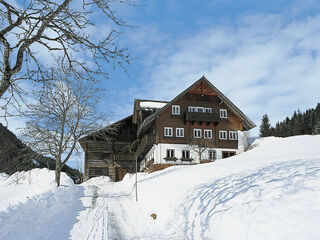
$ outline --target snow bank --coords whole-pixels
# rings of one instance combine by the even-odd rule
[[[12,175],[8,177],[2,177],[2,180],[0,180],[0,211],[6,210],[8,207],[13,206],[17,204],[24,203],[30,198],[34,196],[48,191],[52,191],[56,188],[55,177],[55,172],[44,168],[40,169],[31,169],[33,170],[27,171],[17,172]],[[73,181],[64,173],[62,171],[61,176],[61,185],[72,186],[74,185]]]
[[[35,169],[25,172],[18,172],[0,182],[0,239],[11,239],[20,240],[29,239],[36,240],[45,239],[49,240],[64,239],[68,239],[73,225],[77,222],[77,218],[78,212],[84,209],[80,199],[83,195],[82,187],[75,186],[70,178],[64,173],[61,174],[61,187],[56,187],[54,175],[54,171],[50,171],[46,169]]]
[[[82,183],[81,185],[85,186],[88,185],[99,185],[103,184],[102,185],[113,181],[112,180],[110,177],[106,176],[99,176],[101,177],[97,177],[91,178],[88,180]]]
[[[132,236],[148,239],[241,239],[268,239],[272,240],[283,239],[319,239],[320,233],[318,226],[320,219],[320,158],[319,154],[320,136],[297,136],[286,138],[276,138],[272,137],[256,140],[253,149],[244,153],[225,159],[218,160],[212,163],[190,166],[173,167],[150,174],[138,177],[138,194],[139,200],[137,204],[133,201],[134,197],[134,178],[129,178],[112,186],[106,186],[99,189],[101,195],[117,198],[117,200],[124,210],[125,219],[117,218],[118,223],[122,228],[126,235],[130,234],[129,230],[124,230],[132,228]],[[150,214],[157,214],[156,220],[152,220]],[[124,197],[130,193],[132,201]],[[131,226],[127,223],[131,221]]]

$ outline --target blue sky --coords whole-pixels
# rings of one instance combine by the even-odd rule
[[[123,32],[117,41],[120,46],[127,47],[130,54],[134,59],[127,68],[127,75],[117,66],[115,70],[106,64],[105,68],[111,76],[101,84],[107,89],[106,94],[101,104],[101,108],[112,115],[111,121],[116,121],[131,114],[133,110],[133,102],[135,98],[162,100],[170,100],[198,79],[204,75],[259,126],[262,115],[267,113],[273,123],[291,115],[298,108],[302,110],[313,107],[320,101],[320,1],[310,0],[273,0],[267,1],[245,0],[218,0],[214,1],[186,0],[143,0],[138,2],[141,6],[114,5],[118,15],[135,27],[118,29]],[[90,31],[97,38],[114,27],[97,12],[94,17],[98,25]],[[11,131],[23,124],[21,119],[14,119],[8,124]],[[251,130],[251,135],[258,135],[258,128]],[[42,54],[45,62],[47,54]]]
[[[264,112],[269,115],[273,123],[291,114],[298,108],[302,110],[313,107],[320,101],[318,90],[320,86],[319,54],[320,46],[320,2],[311,0],[297,1],[236,1],[232,0],[204,1],[189,0],[181,1],[176,0],[160,1],[153,0],[140,2],[146,5],[142,7],[119,8],[119,14],[131,24],[140,27],[126,30],[119,40],[121,45],[128,47],[131,55],[136,58],[128,68],[129,77],[117,70],[110,73],[110,78],[104,84],[108,91],[106,96],[105,107],[112,111],[116,120],[131,114],[133,99],[140,98],[170,100],[199,78],[204,75],[254,121],[258,126]],[[258,135],[258,129],[253,129],[252,135]]]

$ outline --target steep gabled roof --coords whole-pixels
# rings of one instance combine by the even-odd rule
[[[108,125],[107,126],[100,129],[85,136],[79,139],[79,144],[80,142],[81,147],[83,147],[82,144],[86,140],[92,138],[99,137],[102,133],[106,133],[111,135],[115,134],[126,120],[132,119],[132,115],[130,115],[118,121]],[[109,131],[110,130],[112,131]]]
[[[216,95],[228,106],[231,111],[239,117],[242,121],[244,128],[248,130],[253,128],[257,126],[237,107],[221,92],[209,81],[203,76],[202,77],[169,102],[162,108],[144,120],[149,120],[144,122],[139,128],[137,133],[138,137],[142,134],[150,127],[152,122],[164,111],[168,108],[176,101],[186,94],[188,92],[192,90],[193,92],[200,91],[204,92],[205,94],[212,95]],[[210,86],[209,87],[209,88],[202,87],[206,85]]]

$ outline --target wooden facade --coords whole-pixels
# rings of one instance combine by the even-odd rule
[[[130,116],[111,125],[114,133],[114,127],[116,127],[116,133],[110,134],[108,141],[100,137],[99,134],[93,134],[80,140],[80,143],[85,153],[85,176],[88,178],[99,176],[109,176],[113,181],[117,181],[121,180],[125,174],[134,172],[134,166],[133,164],[134,154],[130,152],[130,147],[136,136],[136,125],[132,124],[132,116]],[[108,132],[108,126],[106,129],[102,130]]]
[[[120,125],[119,131],[113,136],[111,141],[105,141],[98,138],[94,138],[94,135],[88,136],[80,141],[81,145],[85,151],[85,170],[86,176],[91,177],[102,175],[108,175],[115,181],[121,180],[125,173],[134,171],[135,159],[138,160],[140,170],[147,168],[154,164],[192,164],[201,163],[194,160],[194,157],[181,156],[168,158],[163,155],[166,150],[174,150],[181,155],[181,151],[185,151],[195,136],[195,131],[199,132],[202,138],[206,136],[206,146],[213,151],[219,150],[221,158],[229,157],[239,152],[238,132],[249,130],[255,126],[236,106],[217,89],[204,77],[202,77],[170,102],[160,101],[144,100],[136,99],[134,103],[134,110],[132,115],[118,122]],[[172,134],[166,135],[166,128],[171,128],[167,131]],[[174,163],[169,161],[175,159]],[[181,131],[178,136],[178,130]]]

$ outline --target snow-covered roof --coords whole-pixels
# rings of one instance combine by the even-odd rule
[[[143,108],[154,108],[161,109],[163,107],[167,104],[167,102],[151,101],[140,101],[140,107]]]

